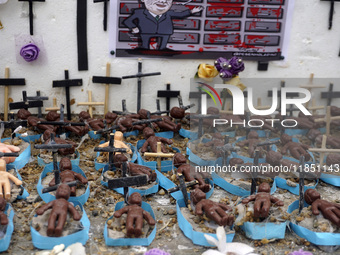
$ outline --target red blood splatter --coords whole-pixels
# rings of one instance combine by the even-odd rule
[[[199,52],[203,52],[204,51],[202,47],[200,49],[199,47]]]

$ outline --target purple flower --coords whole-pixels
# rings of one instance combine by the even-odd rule
[[[313,255],[311,252],[305,251],[301,249],[299,251],[295,251],[288,254],[290,255]]]
[[[171,255],[171,254],[166,252],[162,250],[157,248],[154,248],[144,253],[144,255]]]
[[[24,58],[25,61],[30,62],[36,60],[38,58],[40,50],[35,44],[31,43],[28,44],[22,47],[20,51],[20,55]]]
[[[231,71],[234,75],[238,75],[238,73],[243,71],[245,69],[244,64],[241,58],[233,57],[229,60],[229,64],[231,65]]]
[[[222,57],[218,58],[215,62],[215,65],[216,69],[220,72],[224,70],[232,68],[231,67],[231,66],[228,59]]]

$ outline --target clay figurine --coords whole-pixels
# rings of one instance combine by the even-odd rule
[[[83,184],[87,184],[89,182],[88,181],[84,176],[79,173],[72,171],[72,164],[70,159],[68,158],[62,158],[59,163],[60,175],[61,183],[67,183],[72,182],[78,180]],[[70,188],[70,192],[71,190],[70,196],[76,196],[76,186],[73,186]],[[53,178],[49,184],[50,187],[56,185],[55,180],[55,178]]]
[[[190,195],[195,205],[195,214],[198,215],[203,215],[203,213],[210,219],[217,223],[218,225],[223,226],[232,226],[232,225],[234,221],[234,216],[235,215],[226,213],[226,211],[232,211],[232,208],[230,206],[220,203],[215,202],[207,199],[205,199],[205,193],[199,189],[195,189]]]
[[[89,113],[85,111],[83,111],[79,113],[79,117],[81,121],[85,122],[90,125],[91,128],[96,131],[103,129],[104,129],[104,121],[103,119],[99,119],[91,118]],[[110,112],[109,112],[105,114],[105,119],[107,124],[112,124],[117,117],[117,114]]]
[[[31,116],[30,110],[29,112],[28,110],[21,108],[23,109],[20,109],[17,113],[17,118],[24,120],[28,120],[26,119]]]
[[[254,218],[264,218],[268,217],[270,208],[272,204],[273,203],[277,205],[278,206],[282,206],[284,205],[283,201],[282,201],[275,197],[270,195],[270,187],[268,183],[261,183],[258,188],[258,192],[256,195],[252,195],[242,200],[242,204],[247,204],[252,201],[254,201]]]
[[[5,153],[19,152],[20,150],[20,148],[16,146],[12,145],[5,144],[0,142],[0,152]],[[15,161],[16,158],[14,157],[3,157],[2,159],[6,161],[7,164]]]
[[[11,197],[11,187],[10,180],[13,182],[18,186],[22,185],[22,181],[21,181],[10,173],[6,172],[6,164],[5,160],[1,159],[0,160],[0,197],[3,197],[3,190],[4,192],[6,201],[7,199],[8,201]]]
[[[335,106],[331,106],[331,115],[334,116],[340,116],[340,108]]]
[[[316,145],[320,145],[322,143],[323,135],[318,129],[312,129],[308,132],[307,136],[309,139],[316,143]],[[335,149],[340,149],[340,138],[337,136],[328,136],[325,144]]]
[[[47,235],[50,237],[61,237],[62,233],[67,217],[68,210],[73,216],[73,219],[77,221],[81,220],[81,216],[73,205],[67,201],[70,196],[70,187],[65,184],[61,184],[58,188],[56,194],[56,199],[42,206],[36,211],[37,215],[42,215],[46,211],[51,208],[52,208],[51,214],[50,214],[48,222]]]
[[[39,121],[46,121],[43,119],[41,119],[35,116],[29,116],[27,119],[28,124],[33,127],[35,127],[39,129],[44,131],[46,130],[50,130],[55,132],[57,129],[57,127],[55,127],[52,125],[38,124]]]
[[[118,131],[117,130],[114,134],[114,147],[117,148],[122,148],[127,149],[127,153],[130,154],[132,154],[132,150],[131,149],[124,141],[124,137],[122,132]],[[105,147],[109,146],[109,142],[105,142],[107,143],[100,144],[99,147]],[[116,152],[116,154],[121,154],[118,152]]]
[[[308,152],[307,151],[309,148],[309,146],[304,144],[302,144],[295,142],[292,141],[292,137],[286,134],[282,134],[280,139],[282,144],[283,144],[283,148],[281,149],[281,153],[284,154],[286,154],[289,149],[290,154],[296,159],[300,160],[300,157],[303,156],[305,157],[305,161],[309,161],[310,160],[310,156]]]
[[[65,156],[66,155],[72,154],[76,151],[75,150],[77,144],[70,140],[65,140],[57,137],[53,138],[55,139],[56,144],[71,144],[72,146],[71,148],[63,149],[58,149],[58,153]],[[45,142],[45,144],[48,144],[50,141],[50,137],[51,133],[54,133],[54,135],[56,135],[55,132],[54,132],[51,130],[46,130],[43,135],[42,137]]]
[[[150,115],[150,119],[156,119],[161,118],[164,120],[152,123],[152,126],[156,128],[158,127],[158,128],[166,131],[170,131],[177,132],[180,130],[181,126],[181,123],[177,124],[173,122],[172,123],[172,118],[168,116],[152,115]],[[141,119],[148,119],[148,111],[144,109],[140,109],[138,112],[138,115],[139,113]]]
[[[8,224],[8,220],[7,216],[4,212],[6,207],[7,202],[6,201],[3,197],[0,197],[0,224],[2,225],[6,225]]]
[[[114,124],[119,126],[119,128],[123,133],[128,131],[129,130],[137,130],[141,131],[147,126],[142,124],[138,125],[131,125],[135,122],[138,122],[140,117],[139,114],[132,114],[130,115],[121,116],[116,119]]]
[[[242,141],[236,144],[241,147],[248,146],[248,153],[250,157],[254,157],[254,151],[255,151],[257,146],[261,141],[259,139],[258,133],[255,131],[250,131],[247,137],[247,140]]]
[[[186,157],[179,153],[174,154],[174,164],[177,168],[178,166],[177,172],[183,174],[185,181],[190,182],[194,180],[198,180],[198,185],[195,185],[194,188],[198,188],[202,190],[204,192],[208,192],[210,189],[210,185],[205,183],[204,177],[202,173],[195,171],[194,167],[189,164],[186,163]]]
[[[126,162],[129,160],[122,154],[116,154],[114,157],[114,163],[115,167],[120,168],[122,168],[122,163],[125,161],[127,165],[127,172],[130,176],[134,176],[146,174],[148,177],[148,181],[150,181],[152,182],[156,180],[157,176],[157,174],[150,168],[146,166],[135,164],[136,163]]]
[[[127,232],[127,236],[129,237],[133,237],[131,236],[137,237],[141,236],[142,232],[143,223],[143,219],[145,219],[149,225],[155,225],[156,221],[154,220],[150,214],[141,207],[142,203],[142,198],[140,194],[136,192],[130,195],[128,199],[128,205],[119,210],[114,213],[114,217],[116,218],[120,218],[123,214],[127,213],[126,226]]]
[[[315,215],[319,215],[321,211],[324,218],[329,220],[333,223],[338,227],[340,227],[340,204],[336,203],[334,203],[324,200],[321,199],[320,193],[313,189],[308,189],[305,191],[304,198],[306,202],[306,203],[312,206],[312,213]]]
[[[143,153],[148,151],[148,146],[150,146],[151,152],[157,153],[157,142],[161,142],[162,143],[161,147],[161,151],[164,153],[167,153],[167,151],[164,145],[164,143],[169,145],[173,143],[173,141],[169,139],[161,137],[157,137],[154,132],[150,127],[146,127],[143,131],[143,134],[146,140],[141,149],[142,154]]]
[[[330,154],[328,154],[326,160],[326,164],[329,166],[333,166],[333,164],[336,168],[336,164],[339,168],[340,164],[340,154],[332,153]]]

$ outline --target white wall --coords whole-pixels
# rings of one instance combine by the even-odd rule
[[[111,64],[111,76],[123,76],[137,73],[137,63],[136,59],[110,58],[108,52],[109,33],[103,31],[102,25],[103,15],[103,4],[88,0],[88,41],[89,71],[78,71],[77,62],[76,15],[76,0],[48,0],[34,3],[34,35],[42,35],[46,50],[47,60],[44,64],[30,63],[18,64],[15,55],[15,34],[29,34],[28,3],[15,0],[9,0],[6,4],[0,5],[0,19],[4,27],[0,32],[0,77],[4,78],[4,68],[9,66],[11,78],[26,78],[26,86],[29,96],[34,94],[37,89],[41,90],[43,95],[50,96],[50,100],[44,103],[45,106],[52,106],[52,97],[57,97],[58,103],[64,98],[64,92],[60,89],[52,88],[52,80],[64,79],[64,69],[68,69],[70,73],[70,78],[83,78],[83,87],[71,88],[71,98],[75,98],[77,103],[87,101],[87,89],[92,89],[94,101],[103,101],[104,91],[104,85],[93,84],[90,80],[93,75],[105,75],[105,68],[108,60]],[[330,3],[317,0],[296,0],[291,30],[291,38],[289,43],[288,54],[285,61],[271,62],[268,71],[264,72],[257,71],[257,62],[246,61],[246,70],[241,74],[241,78],[265,77],[288,78],[308,78],[311,72],[315,73],[315,78],[340,78],[339,66],[340,62],[338,55],[340,48],[340,3],[335,2],[335,11],[332,30],[328,31],[328,17]],[[143,89],[142,108],[155,109],[156,90],[165,88],[166,82],[171,82],[173,89],[181,89],[185,103],[188,103],[189,84],[196,71],[197,66],[203,62],[213,64],[213,60],[156,60],[144,59],[143,72],[161,71],[163,75],[156,77],[145,78],[143,82]],[[128,102],[128,109],[135,110],[136,106],[136,79],[124,80],[121,86],[112,86],[110,92],[110,109],[121,109],[121,99],[126,98]],[[10,96],[15,101],[22,100],[21,92],[23,87],[11,87]],[[3,88],[0,86],[0,112],[3,112]],[[72,110],[76,113],[86,108],[73,105]],[[98,113],[103,113],[103,107],[96,107]],[[340,89],[340,84],[335,84],[335,88]],[[259,96],[263,90],[257,90]]]

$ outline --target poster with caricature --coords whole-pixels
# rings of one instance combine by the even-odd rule
[[[288,27],[291,21],[291,16],[294,0],[168,0],[120,0],[111,2],[110,43],[110,50],[117,57],[150,57],[186,59],[213,59],[222,56],[236,56],[252,60],[278,60],[284,57],[283,52],[289,39]]]

